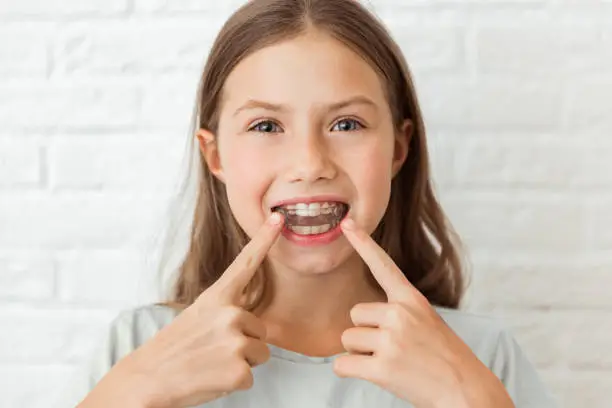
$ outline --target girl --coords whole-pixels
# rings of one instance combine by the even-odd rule
[[[456,239],[432,191],[423,120],[406,63],[399,48],[379,22],[355,0],[252,0],[235,13],[224,26],[213,47],[201,79],[194,132],[199,143],[200,179],[189,250],[181,266],[171,302],[124,312],[113,323],[109,338],[75,389],[73,403],[82,408],[109,407],[352,407],[433,407],[554,407],[535,371],[511,335],[492,320],[458,311],[464,287]]]

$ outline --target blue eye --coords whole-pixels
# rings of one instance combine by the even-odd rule
[[[279,132],[280,127],[275,123],[273,121],[267,120],[262,120],[247,130],[252,131],[254,131],[262,133],[274,133]]]
[[[332,131],[354,131],[363,128],[362,124],[356,120],[352,119],[342,119],[336,123],[332,129]]]

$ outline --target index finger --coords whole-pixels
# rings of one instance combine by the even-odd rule
[[[283,227],[283,218],[281,214],[277,213],[273,213],[252,238],[234,260],[215,284],[219,291],[233,303],[237,302],[241,295],[244,289],[252,279],[257,269],[278,237]]]
[[[389,301],[396,300],[405,300],[407,291],[411,292],[416,290],[386,252],[373,240],[369,234],[357,227],[354,221],[347,218],[340,224],[345,236],[368,266],[371,272],[375,278],[387,295]]]

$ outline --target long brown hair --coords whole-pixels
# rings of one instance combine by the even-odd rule
[[[252,0],[235,12],[223,26],[209,54],[199,85],[190,138],[190,149],[194,149],[193,137],[198,129],[207,129],[216,135],[224,82],[235,66],[247,56],[264,47],[299,36],[312,29],[328,34],[360,55],[377,71],[383,82],[396,129],[408,118],[414,123],[407,160],[392,182],[390,202],[381,222],[372,235],[376,241],[391,257],[412,284],[434,305],[458,309],[465,289],[458,239],[435,197],[430,176],[430,168],[423,120],[410,73],[401,51],[380,21],[355,0]],[[187,252],[176,271],[175,282],[166,304],[185,307],[192,304],[199,295],[219,278],[248,241],[248,237],[238,224],[231,213],[224,185],[211,174],[198,148],[197,196],[189,235]],[[246,309],[252,310],[260,305],[266,291],[266,264],[264,263],[247,289],[247,293],[252,295]],[[189,174],[194,164],[190,161]]]

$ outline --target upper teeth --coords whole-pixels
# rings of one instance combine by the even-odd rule
[[[331,214],[337,207],[336,203],[322,202],[317,202],[313,203],[298,203],[294,205],[287,205],[283,207],[288,211],[289,214],[293,214],[304,217],[309,216],[317,216],[323,214]]]

